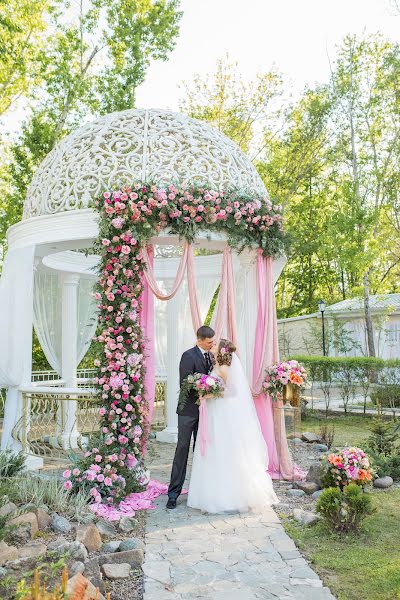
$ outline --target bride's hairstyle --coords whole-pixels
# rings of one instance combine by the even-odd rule
[[[216,360],[217,364],[222,365],[226,365],[230,366],[232,362],[232,353],[236,351],[236,347],[233,343],[226,339],[221,339],[218,345],[218,352],[216,356]]]

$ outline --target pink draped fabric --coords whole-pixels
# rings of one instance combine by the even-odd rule
[[[168,485],[155,480],[150,480],[146,488],[143,492],[134,493],[130,494],[116,506],[99,503],[90,504],[89,509],[98,516],[110,521],[117,521],[122,517],[130,517],[134,516],[137,510],[153,510],[156,508],[152,501],[160,495],[166,495],[168,492]],[[187,490],[183,489],[181,494],[187,494]]]
[[[155,397],[155,346],[154,323],[154,296],[146,278],[143,278],[143,283],[144,289],[141,298],[141,310],[139,316],[140,325],[143,331],[144,341],[145,363],[146,367],[144,383],[145,395],[148,404],[149,410],[147,425],[147,434],[149,434],[153,414]],[[153,269],[154,259],[154,250],[151,245],[146,250],[148,263]],[[144,456],[147,451],[147,443],[143,450]]]
[[[161,300],[169,300],[175,295],[181,284],[185,273],[190,246],[188,242],[185,242],[183,255],[182,255],[177,273],[171,292],[167,294],[163,294],[157,284],[154,273],[153,264],[150,260],[147,248],[144,248],[142,252],[145,265],[144,275],[149,286],[155,296]]]
[[[189,299],[191,314],[192,322],[194,331],[195,333],[202,324],[200,311],[197,294],[195,280],[196,282],[194,267],[194,255],[193,248],[191,245],[188,250],[187,265],[187,273],[188,285]]]
[[[235,308],[234,277],[233,272],[232,255],[230,247],[226,246],[223,255],[221,281],[218,299],[218,305],[215,323],[216,340],[220,339],[223,334],[224,328],[226,328],[226,335],[234,344],[237,348],[237,334]]]
[[[199,426],[200,448],[201,456],[205,455],[207,443],[209,442],[208,421],[208,417],[207,402],[204,398],[200,400],[199,415]]]
[[[258,306],[256,334],[254,348],[252,389],[256,409],[265,441],[268,447],[269,459],[268,471],[272,478],[278,479],[283,478],[288,480],[304,478],[305,473],[292,463],[286,439],[284,415],[281,409],[282,402],[273,403],[271,397],[262,391],[262,384],[265,368],[279,360],[279,354],[273,274],[273,262],[271,257],[263,257],[261,248],[257,252],[257,296]]]

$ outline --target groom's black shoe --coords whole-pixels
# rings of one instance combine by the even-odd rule
[[[177,503],[176,499],[169,498],[167,502],[166,507],[168,509],[175,509],[176,507],[176,503]]]

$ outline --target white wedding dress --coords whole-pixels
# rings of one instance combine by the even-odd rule
[[[191,507],[210,513],[261,511],[272,504],[279,501],[274,491],[271,478],[266,471],[268,464],[268,451],[260,427],[248,382],[238,356],[233,354],[232,364],[230,368],[223,396],[207,400],[207,413],[209,438],[203,456],[200,450],[200,426],[195,448],[187,504]]]

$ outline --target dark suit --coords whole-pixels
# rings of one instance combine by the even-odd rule
[[[193,391],[188,397],[183,408],[177,408],[178,420],[178,440],[171,472],[171,479],[168,491],[169,498],[175,499],[180,495],[186,475],[187,463],[192,433],[196,442],[199,419],[199,408],[196,403],[197,395]],[[208,374],[209,370],[207,366],[206,360],[198,345],[182,354],[179,369],[180,385],[187,376],[196,372],[201,373]]]

